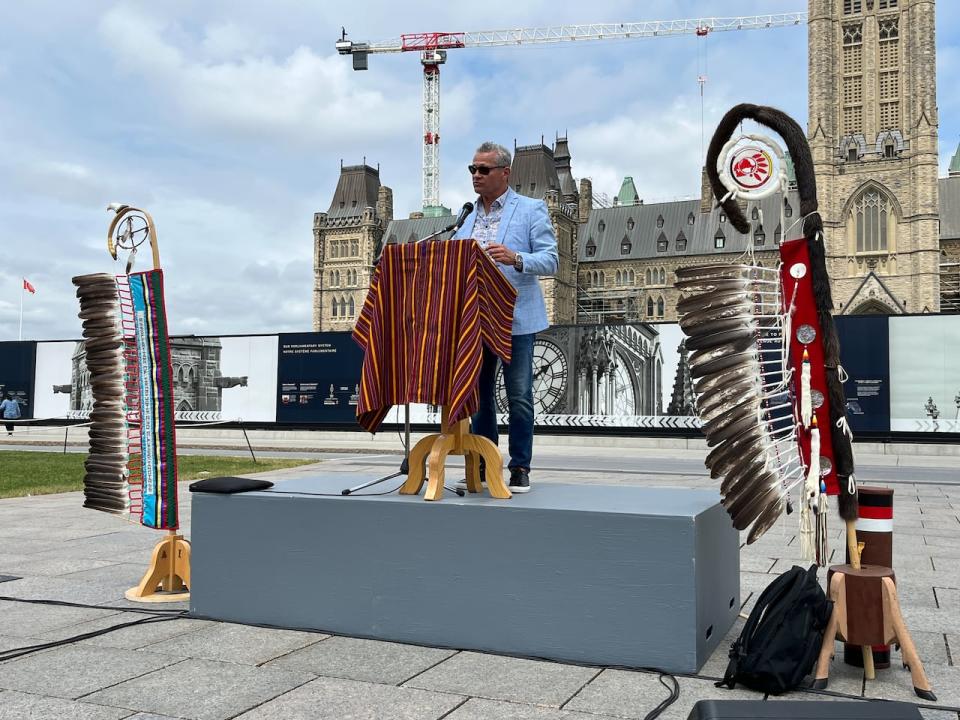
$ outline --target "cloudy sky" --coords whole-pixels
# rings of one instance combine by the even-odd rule
[[[382,181],[394,189],[397,216],[416,210],[420,202],[421,75],[416,54],[372,56],[368,72],[357,72],[332,47],[344,25],[355,41],[389,39],[405,32],[472,30],[579,23],[727,16],[805,10],[806,0],[651,0],[642,4],[620,0],[571,5],[540,0],[464,3],[273,1],[243,4],[225,0],[145,2],[37,0],[3,5],[0,37],[0,340],[16,340],[22,276],[38,289],[24,300],[24,339],[66,339],[80,334],[71,276],[96,271],[123,271],[106,253],[107,203],[117,201],[147,208],[157,221],[173,334],[222,334],[309,330],[311,325],[312,213],[328,209],[341,162],[380,164]],[[454,208],[470,197],[465,167],[478,141],[490,138],[509,145],[551,141],[557,131],[569,133],[575,177],[592,177],[595,190],[614,196],[624,175],[633,175],[641,196],[650,201],[698,194],[701,130],[698,72],[709,75],[705,99],[706,134],[730,105],[746,100],[780,106],[806,123],[806,29],[790,28],[651,40],[453,51],[442,71],[442,201]],[[960,8],[943,0],[938,5],[938,66],[942,171],[960,139],[960,97],[953,91],[960,77]]]

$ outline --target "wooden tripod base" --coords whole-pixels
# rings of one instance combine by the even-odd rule
[[[423,437],[410,452],[408,477],[400,490],[400,494],[419,494],[425,480],[425,463],[429,460],[429,481],[424,499],[430,501],[441,500],[444,487],[445,460],[448,455],[465,455],[467,491],[473,494],[484,491],[480,479],[480,457],[484,459],[486,484],[492,498],[508,499],[513,496],[503,481],[501,456],[498,449],[488,438],[470,433],[468,420],[464,419],[451,425],[448,419],[448,408],[444,406],[441,413],[441,432]]]
[[[170,531],[168,535],[156,545],[153,551],[149,568],[138,586],[125,591],[125,597],[132,601],[153,603],[183,601],[189,599],[190,573],[190,543],[174,531]]]
[[[825,689],[828,683],[830,662],[833,655],[835,639],[840,639],[863,648],[865,678],[874,679],[872,645],[900,644],[904,666],[910,670],[915,693],[920,698],[936,701],[921,661],[903,618],[891,569],[875,566],[854,567],[850,565],[840,565],[829,568],[829,596],[834,605],[825,633],[816,668],[814,688]]]

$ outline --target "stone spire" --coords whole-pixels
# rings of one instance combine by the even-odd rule
[[[960,143],[958,143],[957,150],[952,159],[949,166],[948,175],[951,177],[960,177]]]
[[[685,340],[680,343],[678,349],[679,359],[670,402],[666,414],[670,416],[688,416],[696,414],[693,387]]]

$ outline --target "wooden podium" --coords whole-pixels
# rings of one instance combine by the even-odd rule
[[[428,501],[442,500],[444,484],[445,460],[448,455],[464,455],[465,459],[467,491],[471,493],[483,492],[483,486],[480,481],[480,458],[484,458],[486,483],[492,498],[508,499],[513,496],[503,481],[502,468],[502,459],[498,448],[487,438],[469,432],[469,419],[464,419],[450,425],[448,408],[443,405],[441,415],[441,431],[422,438],[414,447],[410,454],[408,478],[400,490],[400,494],[418,494],[426,479],[425,464],[429,458],[429,480],[424,499]]]

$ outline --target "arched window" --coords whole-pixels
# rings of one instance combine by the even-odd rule
[[[890,223],[893,218],[890,200],[882,191],[874,186],[863,191],[854,203],[852,210],[855,227],[856,247],[856,253],[885,252],[888,248],[888,235]]]
[[[330,258],[338,258],[339,242],[331,240],[330,245]]]
[[[353,298],[351,297],[349,300],[348,305],[349,313],[349,317],[353,317],[355,314],[355,303]]]
[[[660,268],[659,273],[659,282],[662,286],[666,284],[666,276],[664,268]]]
[[[340,309],[340,313],[341,317],[346,317],[346,302],[344,297],[341,297],[339,305]]]
[[[599,279],[600,285],[605,285],[605,275],[604,271],[601,270],[599,275]]]
[[[647,317],[653,317],[654,313],[654,302],[652,297],[648,297],[647,304]]]
[[[657,317],[664,317],[665,309],[665,304],[664,300],[661,296],[657,301]]]
[[[646,271],[645,277],[647,286],[652,284],[651,270],[648,268]]]
[[[332,317],[336,318],[337,316],[338,318],[338,303],[336,298],[332,298]]]
[[[596,252],[596,245],[592,237],[590,237],[586,245],[586,257],[591,257],[595,256]]]
[[[340,271],[338,270],[336,271],[335,272],[335,284],[336,286],[340,286],[341,282],[341,278]]]
[[[359,255],[359,243],[357,240],[353,240],[350,242],[351,256],[355,257]]]
[[[622,279],[621,272],[617,269],[615,276],[615,284],[619,285],[622,283]]]
[[[629,280],[630,284],[635,283],[635,274],[634,270],[631,269],[629,272]]]
[[[335,281],[335,275],[333,271],[331,269],[329,276],[329,282],[331,286],[333,286]]]
[[[765,233],[762,225],[757,225],[754,231],[754,244],[757,246],[763,246],[765,243]]]

